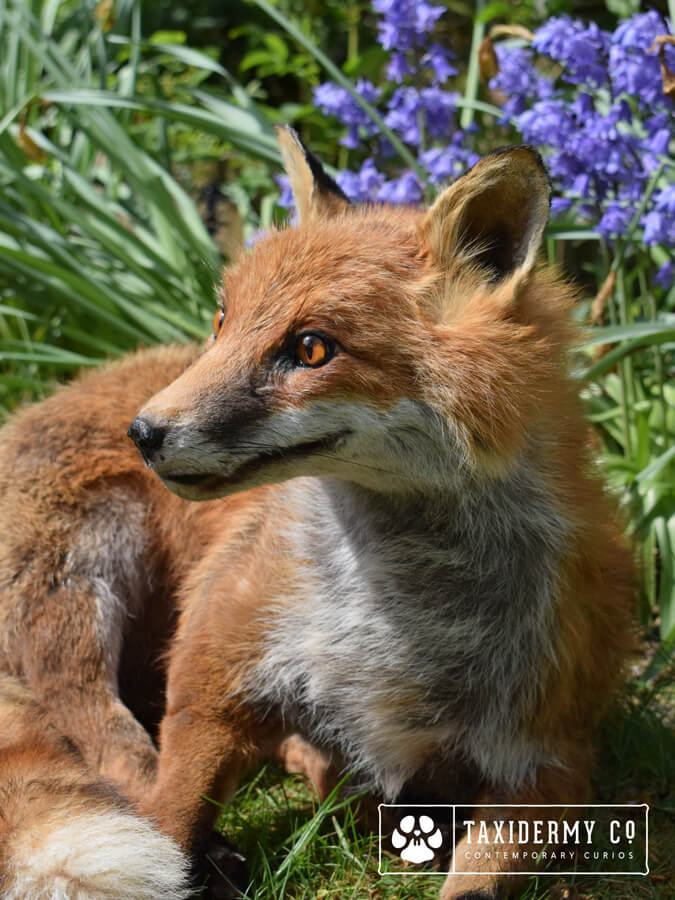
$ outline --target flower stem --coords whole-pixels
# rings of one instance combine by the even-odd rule
[[[633,454],[631,426],[634,414],[635,398],[634,372],[632,359],[629,354],[621,361],[622,381],[622,390],[624,401],[623,408],[624,420],[624,438],[626,442],[625,453],[626,457],[630,459]],[[617,272],[617,288],[620,325],[629,325],[630,315],[626,289],[624,266],[620,266]]]
[[[623,263],[629,245],[664,169],[664,162],[661,163],[653,174],[640,204],[630,224],[624,239],[617,244],[617,249],[610,269],[617,273],[617,284],[619,319],[622,325],[628,324],[630,318]],[[632,458],[631,414],[635,399],[635,390],[633,364],[631,359],[628,355],[622,361],[619,368],[621,387],[622,424],[625,447],[624,452],[627,458]]]
[[[479,50],[484,37],[485,29],[485,23],[479,19],[485,5],[485,0],[476,0],[476,13],[473,24],[472,40],[469,59],[464,97],[465,101],[475,102],[478,94],[479,74]],[[474,116],[474,107],[467,104],[462,110],[460,120],[460,126],[464,130],[472,124]]]
[[[654,366],[659,397],[659,405],[661,409],[661,429],[663,444],[662,450],[665,452],[668,448],[670,443],[668,428],[667,413],[668,409],[664,387],[666,378],[663,359],[660,346],[656,344],[653,348]],[[645,301],[646,310],[651,321],[657,321],[657,308],[653,292],[648,289],[644,270],[641,266],[638,271],[638,277],[641,293]]]

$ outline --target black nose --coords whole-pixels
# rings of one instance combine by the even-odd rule
[[[132,422],[127,433],[129,437],[133,440],[144,457],[147,459],[152,453],[160,448],[163,442],[166,432],[164,428],[152,425],[148,420],[137,417]]]

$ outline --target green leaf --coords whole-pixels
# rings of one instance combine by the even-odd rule
[[[675,516],[671,516],[668,520],[662,517],[655,520],[654,527],[661,565],[659,581],[659,607],[661,619],[660,630],[661,639],[665,644],[675,640]]]
[[[657,322],[639,322],[623,325],[594,328],[586,333],[587,335],[582,341],[580,345],[586,348],[598,345],[609,344],[624,340],[646,337],[660,337],[663,342],[670,341],[675,338],[675,322],[655,321]]]
[[[562,229],[558,230],[553,226],[549,226],[545,231],[546,236],[551,237],[557,240],[570,241],[581,241],[590,240],[599,241],[603,239],[601,234],[591,229]]]
[[[266,45],[272,53],[277,61],[284,62],[288,59],[289,52],[287,44],[276,34],[272,33],[268,33],[264,35],[263,40]]]
[[[652,478],[668,465],[669,461],[675,458],[675,444],[655,459],[638,474],[635,480],[638,482],[643,482]]]
[[[593,381],[613,368],[618,361],[648,345],[665,343],[675,341],[675,329],[668,332],[658,332],[654,334],[645,336],[633,341],[628,341],[616,347],[584,371],[580,376],[587,381]]]
[[[149,39],[150,43],[157,46],[168,45],[175,49],[179,45],[183,45],[186,40],[186,33],[179,30],[158,30],[151,35]]]
[[[496,18],[504,18],[509,19],[512,13],[511,4],[502,0],[495,0],[495,2],[489,3],[476,17],[475,21],[485,24]]]

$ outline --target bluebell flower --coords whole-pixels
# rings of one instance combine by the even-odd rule
[[[666,127],[657,131],[645,141],[645,146],[647,146],[652,153],[656,154],[667,155],[669,151],[669,147],[673,136],[671,132]]]
[[[433,43],[428,52],[422,56],[421,61],[422,65],[431,68],[433,75],[433,83],[436,85],[441,85],[450,77],[457,75],[458,71],[449,61],[455,57],[453,53],[440,45]]]
[[[654,276],[653,282],[667,291],[672,286],[675,281],[675,263],[668,261],[661,265]]]
[[[657,34],[666,33],[666,25],[656,11],[632,16],[612,34],[564,16],[552,18],[536,31],[531,47],[512,40],[496,44],[498,71],[489,83],[504,111],[499,124],[515,125],[524,140],[536,145],[544,154],[557,191],[552,211],[590,220],[610,242],[624,236],[643,197],[650,175],[673,149],[675,103],[664,95],[658,55],[646,53]],[[456,94],[445,85],[455,73],[450,52],[433,40],[435,26],[445,7],[438,3],[403,0],[374,0],[379,41],[389,52],[387,72],[392,91],[383,111],[382,93],[370,82],[361,80],[357,88],[372,104],[378,104],[389,127],[412,149],[434,185],[458,176],[478,159],[474,149],[476,125],[460,131],[456,117]],[[339,173],[338,182],[354,201],[414,203],[422,197],[422,187],[415,173],[398,169],[399,158],[388,140],[381,136],[366,146],[370,156],[355,171]],[[357,150],[377,130],[346,90],[325,84],[315,91],[316,104],[343,123],[347,130],[341,142]],[[671,168],[667,169],[642,218],[640,238],[647,244],[675,245],[675,200]],[[539,65],[542,53],[562,66],[559,74]],[[665,47],[666,61],[675,71],[675,47]]]
[[[416,205],[420,202],[423,192],[417,176],[412,171],[406,171],[399,177],[383,183],[380,188],[377,195],[377,200],[385,203],[396,204]]]
[[[621,206],[617,201],[610,201],[607,205],[603,215],[598,224],[598,229],[602,235],[609,239],[621,236],[625,234],[633,218],[633,212],[629,207]]]
[[[464,146],[464,134],[458,130],[454,134],[449,143],[441,147],[435,147],[422,153],[419,160],[429,174],[432,183],[439,184],[449,179],[453,179],[462,174],[478,161],[479,155],[471,149]]]
[[[378,27],[379,42],[385,50],[407,50],[424,44],[428,34],[433,28],[437,20],[445,10],[443,6],[412,0],[373,0],[373,9],[381,15]]]
[[[571,198],[567,197],[553,197],[551,203],[551,212],[554,217],[570,209],[572,202]]]
[[[655,10],[646,13],[635,15],[618,26],[611,39],[609,67],[614,94],[624,92],[635,98],[640,107],[647,109],[656,104],[667,105],[671,110],[675,109],[675,104],[664,95],[658,54],[647,53],[657,35],[669,33],[664,22]],[[666,61],[675,68],[675,46],[666,47]]]
[[[330,82],[317,86],[314,90],[314,99],[316,104],[324,113],[338,117],[348,128],[348,134],[340,140],[346,147],[357,148],[361,142],[359,129],[362,129],[365,135],[372,135],[377,131],[371,119],[347,90]],[[369,81],[365,79],[359,79],[355,86],[358,93],[369,103],[376,104],[381,94],[381,89],[376,87]]]
[[[670,184],[654,194],[652,198],[653,208],[643,217],[644,233],[644,240],[646,244],[662,243],[669,246],[675,245],[675,184]]]
[[[432,30],[438,18],[445,12],[445,8],[441,5],[435,5],[422,1],[420,2],[413,2],[411,5],[415,12],[415,29],[418,35],[423,35]]]
[[[359,172],[342,172],[337,175],[337,182],[348,197],[353,202],[372,202],[377,201],[379,192],[386,179],[384,175],[378,171],[373,160],[369,158],[363,162]]]
[[[456,107],[457,93],[445,91],[438,86],[431,86],[420,91],[420,98],[425,117],[426,127],[429,135],[434,138],[448,138],[450,127]]]
[[[339,186],[351,202],[360,202],[361,198],[360,193],[360,185],[358,173],[348,170],[344,170],[337,173],[335,180]]]
[[[422,110],[422,104],[419,91],[411,87],[401,87],[395,91],[388,103],[388,112],[385,117],[386,124],[400,136],[403,141],[414,146],[419,146],[421,141],[420,122],[420,117]]]
[[[542,100],[550,98],[553,93],[553,79],[539,74],[533,63],[533,53],[531,49],[499,43],[495,47],[499,70],[489,83],[489,89],[500,92],[507,98],[504,106],[505,120],[523,112],[529,100]]]
[[[277,202],[279,206],[285,209],[290,209],[294,208],[294,202],[290,184],[290,180],[288,176],[284,174],[275,174],[274,179],[281,192],[280,196]]]
[[[562,78],[570,83],[600,86],[607,81],[606,57],[609,49],[610,35],[593,23],[587,25],[564,16],[559,18],[553,17],[535,32],[533,46],[537,51],[550,57],[564,67]]]
[[[394,51],[391,55],[387,67],[387,79],[394,84],[401,84],[407,75],[413,74],[413,70],[407,60],[404,52]]]
[[[577,125],[569,105],[562,99],[553,99],[535,102],[531,108],[517,117],[516,124],[523,137],[526,141],[541,145],[561,146],[575,130]]]

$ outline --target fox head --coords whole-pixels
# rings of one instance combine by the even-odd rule
[[[184,374],[148,402],[128,430],[146,460],[169,489],[187,499],[207,499],[302,475],[329,475],[387,491],[434,489],[479,473],[497,477],[527,445],[532,423],[555,390],[553,374],[561,369],[565,289],[536,267],[537,252],[548,215],[550,190],[546,172],[535,150],[522,145],[491,153],[441,194],[428,211],[378,206],[353,207],[291,129],[281,129],[279,137],[299,216],[299,225],[269,233],[225,272],[213,332],[204,352]]]

